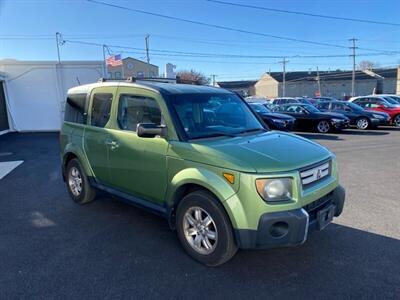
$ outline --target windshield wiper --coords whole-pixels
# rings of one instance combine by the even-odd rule
[[[236,134],[240,134],[252,132],[258,131],[262,131],[266,132],[267,130],[263,128],[252,128],[254,129],[249,129],[238,132],[236,132]]]
[[[212,132],[212,133],[205,135],[197,136],[190,138],[192,139],[196,139],[209,138],[222,136],[233,137],[237,137],[237,135],[232,133],[222,132]]]

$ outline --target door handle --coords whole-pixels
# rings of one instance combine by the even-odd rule
[[[113,150],[119,147],[119,144],[115,141],[110,140],[106,140],[105,144],[109,146],[110,146],[111,150]]]

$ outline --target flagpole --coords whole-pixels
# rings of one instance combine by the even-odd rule
[[[106,55],[105,51],[106,45],[103,45],[103,78],[107,78],[108,76],[106,59]]]

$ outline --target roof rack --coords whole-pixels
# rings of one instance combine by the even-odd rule
[[[125,78],[127,79],[114,79],[102,78],[104,77],[99,78],[97,82],[127,82],[132,83],[138,81],[148,81],[166,83],[175,83],[177,82],[177,78],[164,78],[156,77],[158,78],[152,77],[137,78],[132,76],[130,77]]]

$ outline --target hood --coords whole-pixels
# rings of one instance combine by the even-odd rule
[[[171,142],[170,155],[182,159],[223,168],[252,173],[283,172],[301,168],[328,158],[332,155],[327,149],[309,140],[293,134],[273,131],[244,137],[210,139],[193,142]]]
[[[364,113],[369,116],[372,116],[373,114],[376,115],[381,115],[381,116],[386,118],[389,117],[389,114],[388,114],[384,112],[374,111],[368,110],[370,111],[366,110],[362,113]]]
[[[262,117],[271,118],[275,119],[290,120],[295,120],[295,118],[291,116],[283,114],[277,113],[263,113],[259,115]]]

